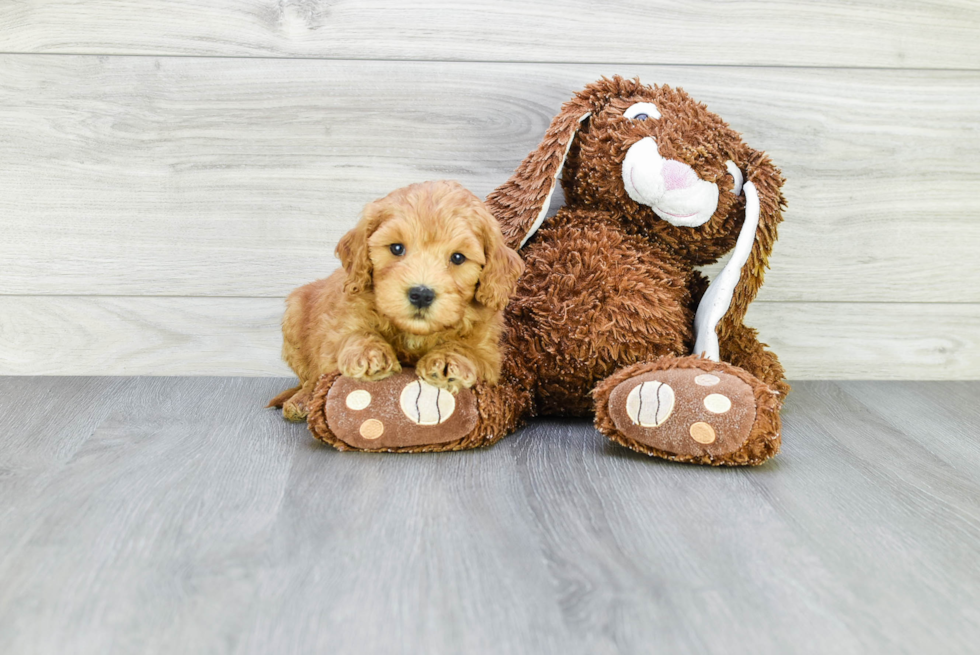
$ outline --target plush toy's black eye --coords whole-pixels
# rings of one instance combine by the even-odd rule
[[[633,120],[645,120],[649,118],[648,114],[644,113],[640,113],[633,117]]]
[[[405,246],[399,243],[395,243],[390,245],[390,252],[396,256],[400,256],[404,255],[405,251]]]
[[[460,265],[466,261],[466,257],[462,254],[457,252],[452,254],[450,258],[452,263],[456,265]]]

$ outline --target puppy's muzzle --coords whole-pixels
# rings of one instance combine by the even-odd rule
[[[418,309],[424,309],[430,306],[433,302],[436,295],[434,290],[426,286],[420,286],[411,287],[408,292],[408,297],[411,304]]]

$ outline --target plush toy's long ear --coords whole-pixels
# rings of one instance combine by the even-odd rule
[[[719,340],[726,340],[742,323],[749,304],[756,296],[762,284],[773,245],[777,237],[777,226],[782,220],[782,209],[786,204],[780,189],[784,181],[781,174],[764,154],[753,151],[745,165],[745,218],[730,260],[707,289],[697,309],[695,320],[696,344],[694,354],[702,354],[715,361],[719,361]]]
[[[373,270],[368,250],[368,239],[384,220],[385,213],[382,201],[374,201],[366,206],[357,225],[344,235],[338,243],[335,252],[347,274],[344,285],[344,292],[350,294],[356,294],[371,288],[373,281],[372,276]]]
[[[560,177],[564,163],[580,125],[589,117],[591,110],[588,104],[579,96],[563,105],[561,112],[553,119],[539,146],[524,159],[509,180],[492,192],[485,200],[490,210],[500,223],[505,240],[511,248],[519,248],[536,232],[545,218],[554,189]]]

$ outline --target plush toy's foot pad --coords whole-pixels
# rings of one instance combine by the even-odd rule
[[[334,378],[327,394],[323,408],[327,426],[337,441],[330,440],[338,448],[347,447],[360,450],[430,450],[426,447],[458,441],[476,428],[478,416],[475,398],[470,390],[464,389],[455,395],[419,379],[413,369],[406,369],[381,381],[367,382],[341,376]]]
[[[627,437],[664,451],[680,455],[723,455],[739,449],[748,436],[755,416],[755,404],[751,386],[726,373],[703,373],[697,369],[674,369],[641,374],[618,385],[609,397],[609,411],[617,428]]]
[[[663,368],[649,364],[636,366],[610,379],[613,389],[597,390],[597,424],[607,435],[636,450],[677,460],[717,464],[757,464],[778,451],[778,417],[774,395],[762,382],[737,367],[694,358],[667,358],[660,362]]]

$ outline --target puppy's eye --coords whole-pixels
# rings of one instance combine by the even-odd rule
[[[396,256],[400,256],[404,255],[405,251],[405,245],[398,243],[394,243],[396,244],[391,244],[389,248],[391,253]]]
[[[645,120],[649,118],[648,114],[644,113],[639,113],[632,118],[635,120]]]
[[[452,263],[456,265],[460,265],[465,262],[467,258],[462,254],[457,252],[452,254],[450,258]]]

